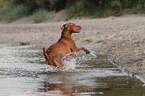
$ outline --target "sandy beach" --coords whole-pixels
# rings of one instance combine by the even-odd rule
[[[80,19],[82,20],[73,19],[69,21],[51,22],[42,23],[36,24],[32,24],[32,22],[19,23],[15,23],[5,24],[1,22],[0,25],[0,44],[8,44],[12,45],[23,44],[33,44],[36,46],[33,48],[42,49],[43,45],[44,47],[48,47],[52,44],[56,42],[60,37],[61,32],[60,27],[63,24],[67,22],[72,22],[83,27],[81,33],[72,35],[73,40],[75,41],[78,47],[79,47],[83,46],[87,48],[95,51],[99,51],[111,54],[111,59],[116,63],[124,68],[127,72],[135,74],[141,74],[144,78],[145,66],[145,15],[127,15],[129,16],[116,17],[112,17],[100,19]]]

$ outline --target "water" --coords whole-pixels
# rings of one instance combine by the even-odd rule
[[[75,53],[70,57],[70,61],[63,60],[64,65],[65,63],[64,71],[60,72],[57,72],[57,68],[52,67],[45,64],[42,52],[42,50],[32,50],[31,46],[15,46],[11,47],[3,45],[1,45],[0,48],[0,96],[93,96],[145,96],[145,88],[140,80],[134,77],[130,76],[122,70],[116,66],[111,63],[108,59],[108,55],[98,52],[92,52],[89,56],[87,53],[87,55],[82,51]]]

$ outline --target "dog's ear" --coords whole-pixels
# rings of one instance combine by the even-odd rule
[[[66,23],[64,24],[60,27],[61,30],[65,27]]]
[[[69,29],[70,27],[69,23],[66,23],[64,24],[60,27],[61,31],[64,27],[65,28]]]

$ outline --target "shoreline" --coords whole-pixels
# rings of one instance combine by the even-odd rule
[[[117,17],[113,17],[98,19],[92,19],[72,20],[68,21],[82,26],[82,30],[78,35],[77,33],[72,35],[73,40],[75,41],[77,46],[79,47],[83,46],[92,50],[103,52],[111,54],[111,59],[120,66],[122,66],[128,72],[135,75],[141,75],[145,80],[145,32],[144,34],[145,28],[144,29],[145,21],[145,16],[136,15],[138,16],[129,16]],[[46,47],[46,49],[50,45],[56,42],[60,37],[61,32],[60,27],[60,26],[66,22],[62,21],[60,22],[41,23],[39,24],[0,24],[0,44],[8,44],[27,43],[33,44],[37,45],[33,48],[41,49],[42,47]]]

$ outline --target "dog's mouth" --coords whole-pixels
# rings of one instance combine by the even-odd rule
[[[80,30],[75,30],[74,34],[75,33],[80,33]]]
[[[77,26],[75,32],[73,33],[80,33],[81,27],[82,26]]]

